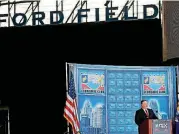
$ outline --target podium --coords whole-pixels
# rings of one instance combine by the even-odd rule
[[[140,134],[172,134],[172,120],[157,120],[159,119],[155,120],[150,119],[146,120],[141,124],[139,128]]]

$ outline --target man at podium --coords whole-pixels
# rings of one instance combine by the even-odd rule
[[[148,104],[146,100],[142,100],[141,103],[141,109],[137,110],[135,116],[135,122],[138,126],[139,129],[140,125],[141,123],[142,125],[142,122],[148,119],[158,119],[154,112],[153,111],[153,110],[148,108]]]

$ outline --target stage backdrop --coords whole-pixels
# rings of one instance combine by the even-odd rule
[[[161,119],[171,119],[174,115],[174,109],[176,105],[176,72],[175,67],[130,67],[114,66],[92,65],[88,65],[74,64],[74,73],[77,92],[78,98],[78,109],[80,124],[80,131],[86,134],[137,134],[138,130],[137,126],[134,121],[135,111],[140,108],[140,101],[145,98],[149,103],[149,107],[153,109],[157,116]]]

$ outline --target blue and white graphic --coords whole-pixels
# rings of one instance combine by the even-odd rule
[[[86,134],[105,134],[106,132],[106,112],[105,101],[105,97],[95,96],[80,96],[79,99],[79,108],[80,114],[79,112],[80,122],[80,131],[85,133]]]
[[[139,72],[135,71],[107,71],[107,83],[108,81],[107,90],[107,94],[108,92],[107,98],[107,102],[108,106],[107,110],[108,128],[108,133],[126,133],[124,134],[131,133],[137,133],[136,129],[136,125],[134,123],[134,114],[136,110],[140,108],[140,102],[141,98],[140,89],[140,76]]]
[[[148,101],[149,108],[151,108],[159,119],[169,119],[168,114],[169,116],[169,102],[168,104],[169,100],[169,97],[167,96],[148,96],[146,97],[147,96],[143,97],[143,99]]]
[[[78,74],[79,72],[78,80],[79,92],[85,94],[104,94],[105,90],[105,78],[104,71],[98,70],[92,70],[82,69],[77,70],[79,71]]]
[[[76,70],[76,79],[76,84],[78,88],[78,109],[80,120],[80,130],[86,134],[138,134],[138,128],[134,121],[134,118],[136,110],[140,109],[141,105],[140,101],[143,99],[147,100],[149,102],[149,106],[155,113],[160,119],[171,119],[176,115],[176,111],[173,110],[176,99],[173,95],[176,91],[175,82],[176,76],[175,67],[128,67],[114,66],[92,65],[82,65],[78,64]]]
[[[145,95],[147,95],[152,94],[150,95],[157,94],[168,94],[167,80],[166,73],[166,72],[157,71],[153,72],[149,71],[151,72],[143,72],[142,76],[143,90],[143,94]]]

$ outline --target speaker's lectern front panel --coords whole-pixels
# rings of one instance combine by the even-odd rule
[[[152,122],[153,126],[153,131],[152,129],[153,133],[154,134],[170,134],[172,130],[171,120],[153,120],[153,124]]]

